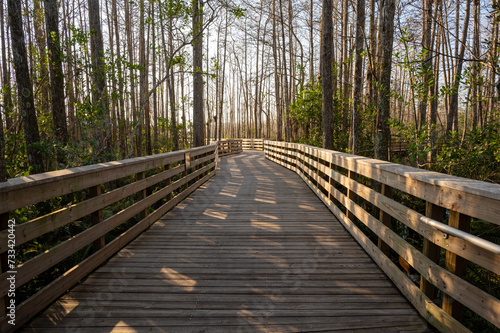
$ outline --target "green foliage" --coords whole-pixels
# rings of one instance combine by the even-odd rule
[[[230,8],[229,7],[229,12],[234,15],[237,19],[240,19],[245,16],[246,9],[242,8],[238,5],[238,6]]]
[[[322,85],[316,82],[308,83],[304,86],[303,90],[296,95],[296,99],[294,103],[290,105],[290,118],[296,125],[306,129],[298,138],[299,142],[315,146],[322,146]]]

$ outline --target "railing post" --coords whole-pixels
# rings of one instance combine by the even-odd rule
[[[446,255],[446,259],[445,268],[452,273],[461,278],[465,278],[466,268],[466,260],[463,258],[447,250]],[[459,321],[461,321],[463,309],[463,305],[445,293],[443,295],[443,300],[442,309],[453,317]],[[450,211],[449,220],[448,225],[463,231],[468,232],[470,231],[470,225],[471,217],[454,211]]]
[[[356,193],[350,188],[347,188],[347,196],[350,200],[355,201],[356,197]],[[358,174],[351,170],[348,170],[348,178],[354,180],[356,182]],[[350,220],[354,222],[355,218],[355,215],[349,210],[347,210],[347,216]]]
[[[191,164],[190,161],[190,154],[188,153],[184,153],[184,162],[185,166],[183,174],[183,178],[187,177],[188,173],[188,169],[189,169]],[[183,186],[183,190],[186,190],[189,186],[188,182],[185,182],[187,183]]]
[[[0,254],[0,274],[8,271],[9,270],[8,265],[8,252],[4,252]],[[9,298],[6,294],[6,296],[0,298],[0,317],[4,316],[7,312],[7,308],[9,300]],[[2,231],[8,229],[8,227],[9,213],[7,212],[5,213],[0,214],[0,231]]]
[[[102,222],[103,218],[103,209],[99,209],[91,214],[91,221],[92,225],[97,225],[97,224]],[[105,236],[103,235],[94,241],[93,246],[93,251],[95,252],[104,247],[105,243]],[[90,196],[94,197],[98,196],[102,194],[102,190],[101,185],[97,185],[89,188]]]
[[[383,211],[384,210],[380,210],[380,213],[379,218],[380,222],[389,228],[392,228],[392,218],[388,213]],[[385,184],[382,184],[381,193],[383,195],[391,199],[392,199],[393,194],[393,188]],[[390,252],[390,247],[384,242],[379,238],[378,241],[378,247],[384,254],[388,256]]]
[[[423,244],[423,248],[422,252],[425,255],[435,263],[439,263],[440,255],[440,247],[432,242],[428,239],[424,237]],[[437,221],[442,221],[444,216],[444,208],[436,205],[430,202],[426,202],[426,216]],[[421,277],[420,286],[420,290],[427,296],[432,300],[437,299],[437,288],[431,283],[422,276]]]
[[[146,178],[146,174],[143,170],[143,172],[140,172],[135,175],[135,180],[138,181]],[[146,194],[146,189],[143,190],[138,192],[138,198],[139,200],[146,199],[147,193]],[[148,210],[147,208],[145,209],[139,213],[141,220],[146,218],[147,215],[148,217]]]
[[[172,192],[169,192],[166,197],[167,199],[167,201],[169,201],[171,200],[173,196]],[[169,186],[171,183],[171,177],[167,178],[165,182],[166,182],[166,186]],[[170,163],[165,165],[164,166],[164,171],[166,171],[170,169]]]
[[[218,165],[218,157],[219,159],[218,154],[219,154],[218,145],[216,145],[214,153],[215,154],[214,156],[214,160],[215,164],[214,171],[215,175],[217,174],[218,170],[217,171]]]

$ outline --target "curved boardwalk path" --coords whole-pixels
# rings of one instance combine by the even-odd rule
[[[332,331],[387,332],[422,332],[428,330],[427,324],[417,313],[370,258],[296,174],[265,159],[262,152],[246,152],[220,160],[220,173],[164,217],[83,282],[68,293],[32,322],[27,331],[43,332],[93,332],[328,332]]]

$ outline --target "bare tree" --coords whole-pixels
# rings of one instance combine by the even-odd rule
[[[389,157],[388,152],[390,141],[390,130],[389,126],[391,81],[392,57],[393,50],[394,28],[395,0],[385,0],[383,7],[383,19],[381,20],[380,35],[381,60],[380,79],[380,89],[378,99],[378,106],[376,122],[376,126],[375,147],[374,151],[376,159],[387,160]]]
[[[49,65],[50,77],[51,99],[52,116],[56,139],[59,143],[66,144],[68,140],[68,134],[66,120],[64,85],[64,75],[62,69],[62,55],[60,47],[60,37],[58,25],[59,20],[57,0],[45,0],[44,8],[45,12],[45,16],[47,41],[47,45],[49,53]],[[65,158],[63,153],[59,152],[57,155],[60,163],[64,162]]]
[[[464,60],[465,62],[464,55],[465,51],[467,34],[468,30],[470,15],[471,0],[466,0],[466,10],[463,27],[462,33],[462,37],[460,41],[457,39],[456,48],[455,46],[456,54],[456,68],[453,74],[452,83],[451,96],[449,102],[449,110],[447,116],[447,126],[446,128],[448,133],[452,131],[458,131],[458,91]],[[459,5],[460,1],[457,0],[457,17],[460,8]],[[458,38],[458,28],[459,26],[457,22],[457,36]],[[458,46],[460,43],[460,51],[458,51]]]
[[[323,0],[322,17],[321,51],[321,59],[320,68],[322,87],[322,109],[323,115],[322,119],[323,125],[323,148],[330,149],[334,149],[333,140],[333,88],[332,81],[333,59],[333,28],[332,15],[333,7],[332,0]]]
[[[99,0],[88,0],[89,10],[89,27],[91,31],[92,75],[92,83],[93,102],[94,106],[97,110],[97,126],[94,127],[94,135],[98,144],[98,148],[100,152],[111,153],[112,148],[110,124],[106,85],[106,76],[104,58],[104,50],[99,8]]]
[[[358,0],[356,8],[357,13],[356,28],[356,37],[355,44],[356,48],[355,61],[354,86],[353,106],[352,108],[351,125],[349,143],[349,147],[353,154],[358,154],[359,114],[362,108],[363,73],[363,65],[362,52],[363,54],[365,19],[366,19],[365,12],[365,0]]]
[[[8,12],[9,16],[13,56],[18,92],[18,100],[20,112],[23,120],[24,133],[27,149],[29,163],[31,167],[30,172],[32,174],[44,172],[43,156],[39,149],[40,139],[33,94],[33,90],[30,79],[30,72],[28,67],[28,63],[22,20],[22,16],[21,3],[17,0],[8,0]]]
[[[203,0],[193,0],[192,7],[193,5],[193,34],[195,37],[193,40],[193,99],[193,144],[195,147],[204,145],[204,133],[203,129],[204,123],[203,98],[203,79],[202,75],[203,57],[203,36],[201,35],[203,24]]]

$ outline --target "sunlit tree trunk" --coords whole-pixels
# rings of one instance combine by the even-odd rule
[[[391,81],[392,55],[393,48],[394,30],[395,0],[385,0],[383,8],[383,18],[380,30],[381,67],[380,74],[380,89],[378,99],[378,106],[376,122],[376,129],[374,154],[376,159],[389,160],[388,150],[390,142],[390,130],[388,121],[390,116],[390,103]]]
[[[356,8],[357,13],[355,45],[356,49],[355,60],[354,87],[353,106],[352,110],[351,125],[349,143],[349,148],[353,154],[358,154],[359,120],[359,114],[362,110],[363,76],[363,59],[362,57],[365,32],[364,34],[365,22],[365,0],[358,0]]]
[[[453,74],[452,83],[452,90],[450,99],[449,104],[449,109],[447,117],[447,133],[450,133],[452,131],[458,131],[458,91],[460,83],[460,77],[462,73],[462,69],[464,61],[465,61],[464,57],[470,14],[471,0],[466,0],[466,9],[463,27],[462,34],[461,42],[457,40],[455,47],[457,66]],[[459,1],[457,0],[457,8],[459,9]],[[459,26],[457,22],[457,33]],[[458,48],[459,43],[461,46],[458,52],[459,46]],[[457,35],[458,38],[458,32]]]

